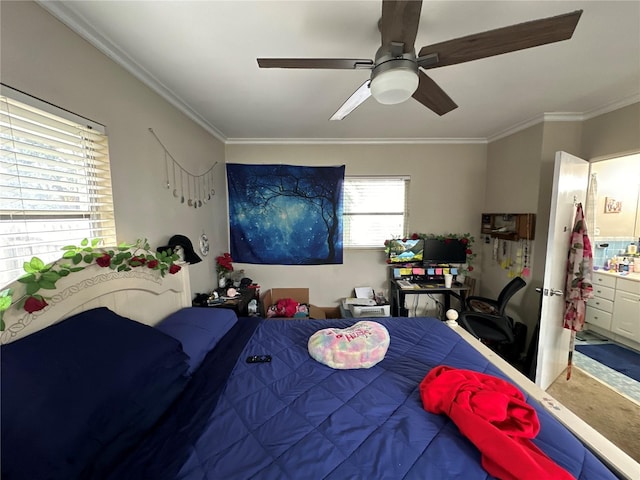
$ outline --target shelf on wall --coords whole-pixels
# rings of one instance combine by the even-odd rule
[[[536,215],[532,213],[482,213],[481,233],[489,236],[505,240],[516,241],[522,239],[533,240],[535,236],[535,221]]]

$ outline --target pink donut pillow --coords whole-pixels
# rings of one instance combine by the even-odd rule
[[[317,331],[308,339],[308,351],[312,358],[335,369],[346,369],[369,368],[375,365],[383,359],[387,351],[390,341],[388,330],[382,325],[376,322],[368,321],[361,321],[345,329],[329,328]]]

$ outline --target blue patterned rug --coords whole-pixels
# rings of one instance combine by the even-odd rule
[[[639,382],[640,382],[640,354],[631,350],[615,344],[598,344],[596,345],[576,345],[576,350],[581,353],[592,358],[597,361]]]

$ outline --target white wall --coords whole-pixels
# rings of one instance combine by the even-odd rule
[[[484,211],[531,211],[538,214],[536,237],[546,237],[545,220],[548,216],[550,161],[555,147],[580,144],[577,154],[585,159],[640,151],[640,103],[583,122],[577,127],[540,124],[490,144],[348,145],[230,145],[226,146],[33,2],[0,2],[0,71],[3,83],[106,125],[110,140],[116,221],[119,240],[130,241],[146,236],[154,246],[164,244],[173,233],[185,234],[195,242],[201,233],[209,235],[211,254],[190,269],[193,291],[205,291],[214,287],[215,256],[229,249],[224,161],[244,163],[278,162],[302,165],[347,165],[347,175],[401,174],[412,176],[408,232],[471,232],[476,238],[476,250],[487,255],[480,236],[480,214]],[[382,250],[346,250],[343,265],[308,267],[245,266],[247,275],[266,288],[274,286],[310,286],[312,302],[324,306],[332,306],[355,286],[370,285],[378,290],[386,288],[386,272]],[[148,128],[153,128],[173,155],[187,170],[199,175],[218,160],[214,187],[219,194],[206,206],[195,211],[179,204],[164,186],[164,155]],[[479,257],[475,262],[486,265],[486,275],[478,268],[474,275],[481,280],[480,292],[494,295],[506,281]],[[542,275],[538,266],[545,254],[536,246],[534,275]]]
[[[164,245],[173,234],[183,234],[189,237],[196,247],[199,235],[204,232],[209,236],[212,253],[226,249],[226,200],[224,166],[224,145],[147,87],[33,2],[4,2],[0,3],[0,69],[3,83],[105,125],[109,136],[116,224],[118,241],[132,242],[141,237],[147,237],[153,247]],[[165,187],[164,151],[149,132],[152,127],[173,156],[186,169],[195,174],[202,174],[216,161],[221,162],[215,171],[215,190],[220,193],[203,208],[196,210],[180,204]],[[210,255],[190,269],[192,287],[196,292],[214,288],[214,255]]]
[[[487,199],[485,206],[485,213],[538,213],[538,188],[540,177],[540,159],[544,125],[539,124],[489,144],[488,149],[487,175],[486,179]],[[508,275],[508,271],[502,268],[493,258],[493,239],[489,237],[489,243],[485,243],[487,236],[482,236],[482,282],[479,294],[495,299],[502,289],[511,279]],[[529,285],[515,295],[510,303],[509,314],[515,319],[528,325],[535,323],[536,310],[522,306],[528,298],[535,294]],[[529,242],[531,266],[531,276],[524,278],[530,285],[535,269],[532,262],[536,259],[534,241]],[[515,251],[520,245],[514,242],[507,242],[515,260]],[[540,228],[536,227],[535,234],[538,239]],[[504,242],[499,242],[499,248],[503,248]],[[535,222],[538,226],[539,219]]]
[[[407,175],[411,177],[409,206],[410,216],[407,232],[444,233],[471,233],[478,238],[484,194],[486,144],[352,145],[315,144],[311,145],[227,145],[226,158],[228,163],[276,163],[313,166],[346,165],[346,175]],[[303,266],[238,265],[245,268],[245,273],[264,288],[302,286],[310,288],[310,302],[322,306],[335,306],[340,298],[352,295],[355,286],[372,286],[376,291],[387,290],[388,269],[381,244],[377,249],[344,249],[344,265]]]
[[[491,212],[536,213],[536,228],[532,251],[532,268],[527,287],[515,296],[510,305],[509,314],[528,325],[530,335],[538,319],[540,297],[534,288],[542,286],[546,249],[555,153],[562,150],[590,161],[640,151],[640,102],[581,122],[544,122],[488,144],[486,188],[487,192],[486,211]],[[485,244],[483,251],[481,294],[494,298],[509,280],[505,271],[491,261],[491,249]]]

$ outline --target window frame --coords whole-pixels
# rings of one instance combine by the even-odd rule
[[[347,243],[347,226],[346,217],[353,216],[400,215],[400,212],[382,212],[378,210],[367,212],[360,212],[354,213],[346,211],[346,201],[343,207],[343,224],[344,228],[343,239],[343,245],[345,249],[384,249],[384,240],[392,237],[400,237],[405,234],[409,220],[409,202],[410,176],[404,175],[350,175],[345,176],[343,190],[344,195],[346,199],[347,183],[352,180],[373,181],[387,182],[392,181],[399,181],[403,183],[404,189],[402,220],[402,231],[395,233],[390,231],[384,239],[367,244],[351,244]]]
[[[0,122],[0,182],[4,191],[0,198],[0,229],[0,284],[8,283],[24,273],[22,265],[37,256],[46,264],[62,257],[62,246],[80,243],[83,238],[102,238],[107,245],[116,245],[116,237],[111,170],[106,129],[103,125],[1,83],[0,88],[1,117]]]

